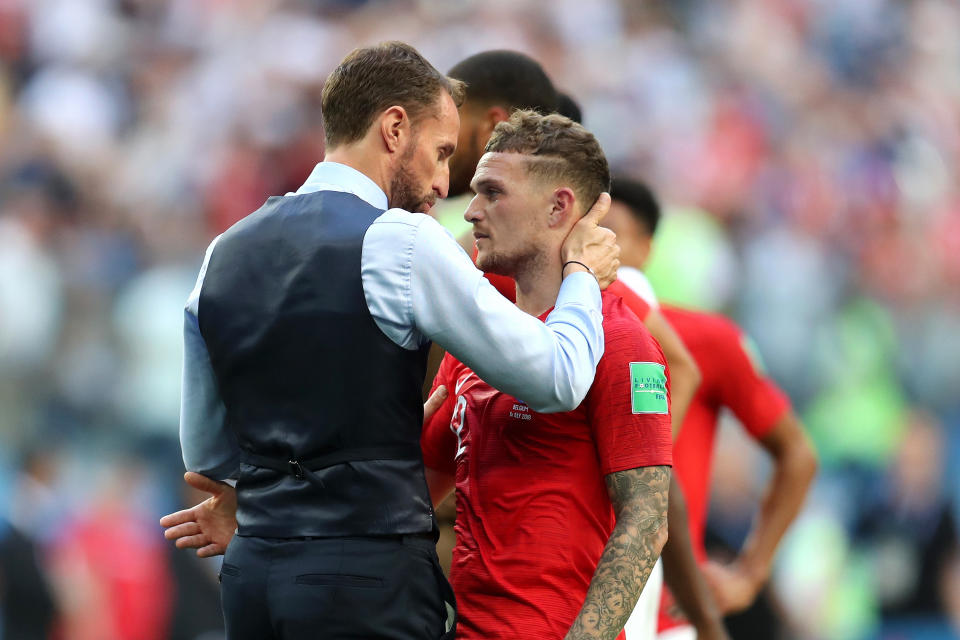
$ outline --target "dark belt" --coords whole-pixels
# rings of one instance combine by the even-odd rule
[[[393,446],[360,447],[341,449],[330,453],[305,460],[291,459],[285,460],[253,453],[248,450],[244,450],[244,462],[253,466],[291,475],[299,480],[306,480],[324,489],[323,483],[313,472],[335,465],[350,462],[381,460],[420,460],[421,452],[419,445],[397,445]]]

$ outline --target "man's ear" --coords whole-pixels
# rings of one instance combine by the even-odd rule
[[[649,235],[642,235],[637,242],[637,248],[638,254],[637,258],[640,263],[645,266],[647,261],[649,258],[652,248],[652,237]]]
[[[573,190],[569,187],[558,187],[553,193],[551,200],[551,209],[549,215],[549,224],[550,228],[564,227],[575,213],[576,205],[576,199]]]
[[[487,108],[481,119],[480,132],[484,147],[492,134],[493,130],[498,123],[509,118],[509,111],[505,108],[497,105]]]
[[[390,153],[397,153],[403,146],[410,129],[410,120],[404,107],[398,105],[394,105],[386,109],[380,116],[380,134],[386,148]]]

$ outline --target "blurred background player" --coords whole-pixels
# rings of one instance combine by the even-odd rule
[[[703,377],[674,446],[676,476],[686,497],[691,541],[718,606],[726,615],[748,608],[768,579],[777,546],[802,505],[817,468],[817,458],[785,394],[766,375],[748,338],[729,320],[722,316],[661,305],[661,310],[694,355]],[[736,558],[726,565],[708,561],[703,539],[708,505],[712,453],[721,408],[729,408],[750,435],[758,441],[773,461],[773,471],[753,526]],[[614,200],[606,224],[615,231],[622,248],[622,261],[640,279],[660,217],[660,208],[652,192],[641,182],[616,176],[612,189]],[[663,639],[678,640],[697,637],[686,621],[676,616],[671,595],[665,592],[661,607],[660,630]],[[650,295],[642,286],[640,292]]]
[[[492,50],[482,52],[464,59],[449,70],[448,76],[466,82],[468,95],[459,111],[461,124],[456,151],[450,162],[449,195],[432,212],[438,221],[452,232],[472,255],[473,249],[469,223],[464,220],[463,214],[473,195],[470,186],[477,164],[496,124],[507,119],[515,109],[530,109],[546,115],[557,111],[558,97],[551,81],[539,63],[524,53],[506,50]]]
[[[618,236],[618,241],[624,253],[629,255],[626,261],[622,260],[618,274],[618,278],[652,307],[659,308],[659,303],[652,286],[642,270],[651,251],[654,231],[661,216],[660,204],[647,186],[641,182],[617,176],[615,180],[619,196],[611,206],[616,208],[614,225],[625,232],[623,237]]]
[[[583,124],[583,117],[582,110],[578,102],[567,92],[558,91],[558,103],[557,112],[569,118],[575,122]]]
[[[435,501],[456,484],[458,500],[452,577],[461,619],[457,637],[469,639],[519,637],[554,638],[614,638],[619,633],[653,567],[665,538],[671,441],[666,364],[659,346],[618,296],[604,292],[605,349],[591,393],[576,411],[548,416],[530,410],[522,401],[497,391],[447,353],[433,386],[443,385],[455,395],[425,425],[422,446]],[[480,269],[516,278],[517,306],[529,314],[545,318],[563,269],[557,243],[605,186],[609,170],[599,144],[584,128],[558,115],[545,116],[519,110],[496,127],[471,185],[476,194],[464,216],[474,227]]]

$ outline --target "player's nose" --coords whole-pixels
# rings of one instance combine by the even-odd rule
[[[466,222],[473,224],[482,220],[482,208],[479,204],[478,200],[478,196],[474,196],[467,208],[463,216]]]

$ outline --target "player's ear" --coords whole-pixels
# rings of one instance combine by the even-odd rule
[[[638,238],[637,247],[638,254],[637,258],[641,264],[645,265],[652,249],[652,237],[648,235],[643,235]]]
[[[403,106],[395,105],[388,108],[381,114],[380,121],[380,134],[388,151],[392,153],[396,153],[402,150],[403,145],[407,143],[410,125],[409,117]]]
[[[576,205],[576,199],[573,190],[569,187],[558,187],[552,194],[550,203],[551,207],[549,218],[549,227],[554,228],[565,226],[571,220],[575,213]]]
[[[488,108],[484,113],[482,120],[482,125],[484,136],[480,137],[484,147],[496,125],[500,122],[508,119],[510,114],[508,110],[500,106],[495,105]]]

